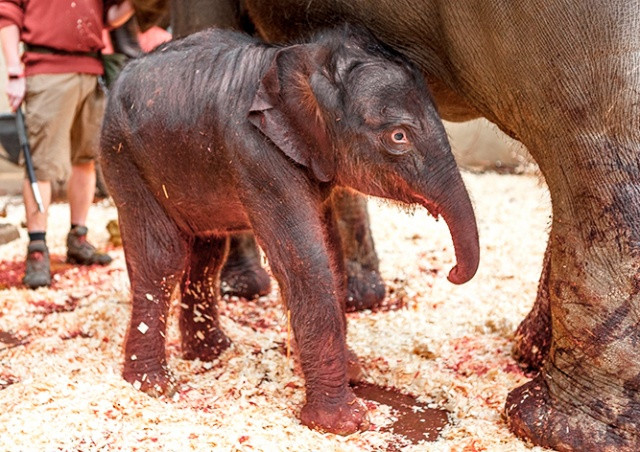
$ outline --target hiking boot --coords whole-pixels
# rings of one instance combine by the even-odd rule
[[[30,288],[34,289],[39,287],[50,286],[51,282],[50,263],[49,253],[46,244],[44,240],[34,240],[29,243],[27,251],[26,266],[25,274],[23,278],[23,283]]]
[[[98,252],[95,247],[88,242],[86,237],[88,229],[84,226],[75,226],[69,233],[67,237],[67,262],[82,265],[93,265],[91,264],[108,265],[113,259],[107,254]]]

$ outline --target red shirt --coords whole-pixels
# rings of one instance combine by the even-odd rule
[[[96,52],[103,48],[102,33],[107,8],[121,2],[117,0],[37,0],[0,0],[0,28],[13,24],[17,25],[20,30],[22,41],[28,44],[43,46],[69,52]],[[45,73],[63,73],[72,72],[94,74],[98,75],[103,73],[103,66],[98,58],[82,55],[66,55],[29,52],[25,52],[22,58],[25,65],[26,76]]]

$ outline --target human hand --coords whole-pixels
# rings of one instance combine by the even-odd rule
[[[22,77],[9,77],[5,89],[8,99],[9,105],[12,111],[16,111],[21,104],[24,98],[26,90],[26,81],[23,75]]]

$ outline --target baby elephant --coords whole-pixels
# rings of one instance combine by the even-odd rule
[[[320,34],[307,44],[276,48],[232,31],[208,30],[166,45],[126,66],[110,93],[101,142],[101,158],[106,180],[118,210],[121,232],[133,298],[132,315],[125,346],[124,378],[152,396],[176,391],[165,358],[165,333],[170,297],[176,285],[180,283],[182,351],[186,359],[214,360],[230,343],[220,328],[217,309],[219,275],[227,250],[227,234],[252,229],[265,252],[288,309],[306,383],[306,403],[299,416],[306,426],[345,435],[366,427],[366,407],[356,399],[348,385],[345,309],[346,277],[329,196],[335,186],[350,187],[361,192],[427,208],[435,216],[442,215],[451,230],[457,262],[448,277],[454,284],[468,281],[476,271],[479,257],[478,234],[471,204],[453,158],[442,124],[420,73],[402,57],[386,49],[364,30],[343,27]]]

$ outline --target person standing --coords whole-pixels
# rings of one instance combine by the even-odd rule
[[[133,15],[133,7],[125,0],[0,0],[0,39],[8,73],[6,91],[11,109],[16,112],[24,100],[25,115],[35,172],[45,211],[39,211],[28,180],[23,182],[23,194],[29,238],[23,283],[31,288],[49,286],[51,282],[49,255],[46,243],[47,215],[52,193],[52,180],[68,180],[67,192],[70,209],[71,228],[67,238],[67,261],[83,265],[99,264],[104,265],[111,263],[111,256],[99,252],[87,240],[86,220],[95,190],[95,162],[105,99],[97,78],[104,72],[99,50],[103,48],[102,31],[105,26],[117,27]],[[24,46],[24,53],[20,55],[20,41]]]

